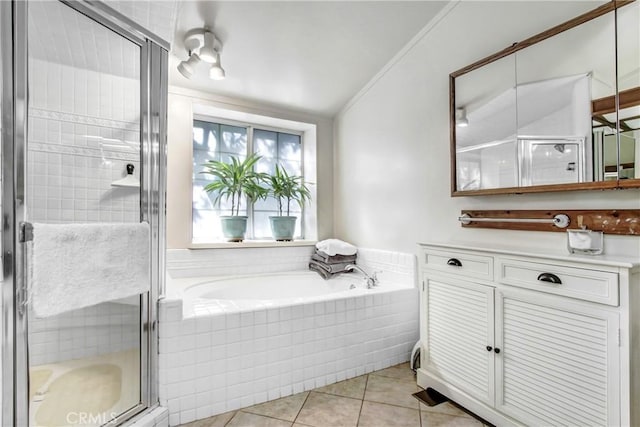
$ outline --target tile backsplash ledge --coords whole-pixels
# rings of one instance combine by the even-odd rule
[[[263,248],[219,249],[167,249],[167,272],[174,278],[259,274],[301,270],[307,270],[309,260],[315,248],[311,246],[299,247]],[[414,254],[380,250],[367,248],[358,248],[357,264],[363,267],[366,271],[371,273],[381,271],[379,275],[381,280],[410,285],[415,283],[416,260]]]

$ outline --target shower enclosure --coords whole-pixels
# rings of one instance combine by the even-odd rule
[[[0,44],[2,59],[1,161],[2,269],[2,337],[2,406],[2,426],[116,425],[157,404],[157,300],[163,285],[164,246],[167,43],[99,1],[1,1],[0,6]],[[91,299],[80,307],[71,305],[55,315],[42,315],[33,311],[32,253],[34,243],[39,237],[32,224],[92,224],[105,228],[112,224],[149,223],[149,283],[144,285],[145,292],[114,300]],[[72,260],[77,265],[93,263],[91,256]],[[133,170],[133,176],[124,186],[116,183]],[[50,253],[52,263],[63,254]],[[104,290],[92,289],[97,295]]]

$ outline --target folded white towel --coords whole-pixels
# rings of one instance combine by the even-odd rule
[[[330,256],[341,255],[353,255],[357,253],[357,248],[353,245],[338,239],[327,239],[316,243],[316,248]]]
[[[132,296],[149,291],[150,283],[149,226],[145,222],[134,224],[34,224],[34,237],[32,245],[30,290],[32,306],[36,317],[46,317],[116,299]]]

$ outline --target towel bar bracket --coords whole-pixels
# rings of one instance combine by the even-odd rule
[[[33,241],[33,224],[32,224],[28,222],[20,222],[19,240],[21,244],[29,241]]]

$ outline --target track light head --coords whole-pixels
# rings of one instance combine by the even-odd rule
[[[224,69],[221,67],[220,56],[219,58],[219,54],[216,50],[216,62],[212,66],[209,71],[209,77],[214,80],[221,80],[225,79],[226,74]]]
[[[459,127],[466,127],[470,124],[467,117],[465,108],[457,108],[455,114],[455,118],[456,126]]]
[[[215,64],[217,59],[216,50],[216,40],[215,36],[212,32],[206,31],[204,33],[204,46],[200,49],[199,54],[200,59],[208,63]]]
[[[177,66],[178,70],[185,78],[190,79],[193,75],[194,71],[194,67],[200,62],[199,56],[193,51],[187,61],[183,61]]]

